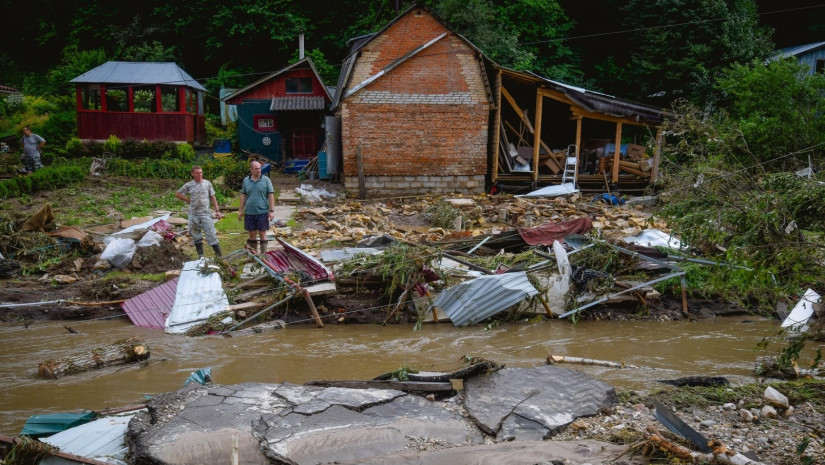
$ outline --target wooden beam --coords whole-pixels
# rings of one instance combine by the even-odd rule
[[[576,156],[576,165],[578,171],[580,167],[580,149],[581,145],[582,123],[582,118],[577,116],[576,121],[576,134],[575,138],[576,150],[575,152]]]
[[[513,98],[506,90],[506,88],[502,86],[501,90],[504,97],[518,115],[522,121],[532,134],[535,134],[533,127]],[[548,166],[554,174],[558,174],[561,170],[561,166],[555,158],[551,156]],[[539,138],[538,138],[541,147],[545,149],[549,154],[553,153],[551,149]]]
[[[618,178],[620,165],[620,161],[621,141],[622,125],[621,121],[616,123],[615,144],[615,150],[613,166],[612,181],[614,183],[618,183]]]
[[[497,179],[499,166],[498,165],[499,144],[501,120],[501,102],[502,74],[501,69],[499,69],[496,75],[493,92],[496,106],[496,110],[494,120],[493,143],[491,144],[495,154],[492,158],[491,179],[494,184]]]
[[[547,97],[560,102],[571,105],[578,105],[564,94],[560,92],[544,88],[540,88],[536,91],[541,94],[545,97]]]
[[[619,122],[632,125],[648,127],[653,125],[641,121],[637,121],[632,118],[623,118],[610,116],[588,111],[580,107],[573,105],[570,109],[574,116],[580,116],[598,120],[617,123]]]
[[[543,101],[544,97],[538,91],[536,95],[535,116],[534,146],[533,149],[533,181],[537,182],[539,168],[538,164],[539,160],[539,149],[541,144],[542,144],[540,136],[541,132]]]
[[[504,122],[505,126],[511,130],[518,138],[520,143],[523,143],[524,146],[530,146],[529,142],[525,140],[513,126],[509,122],[505,120]]]
[[[433,382],[411,381],[378,380],[356,381],[329,381],[321,380],[319,381],[309,381],[303,384],[307,386],[332,387],[337,387],[355,389],[367,389],[371,388],[378,389],[393,389],[405,392],[449,392],[453,391],[452,382]]]

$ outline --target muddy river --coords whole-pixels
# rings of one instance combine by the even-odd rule
[[[548,353],[624,362],[641,368],[621,369],[568,365],[620,388],[645,391],[665,386],[655,381],[690,375],[727,376],[735,385],[753,381],[754,350],[757,343],[777,330],[778,322],[742,315],[691,322],[608,322],[582,321],[575,325],[559,320],[540,323],[512,322],[487,330],[482,326],[457,328],[448,323],[425,325],[421,331],[413,331],[412,326],[332,325],[320,329],[304,324],[253,336],[232,338],[215,336],[191,338],[133,326],[127,318],[67,323],[80,334],[70,334],[60,322],[38,322],[30,326],[2,326],[0,332],[0,434],[17,435],[26,419],[33,414],[103,409],[133,404],[155,394],[178,389],[193,371],[209,367],[215,383],[232,384],[244,382],[301,383],[310,380],[363,380],[407,366],[430,371],[452,371],[464,355],[478,356],[513,366],[536,366],[544,363]],[[132,336],[144,338],[152,354],[146,365],[101,370],[52,380],[37,378],[37,363],[97,347]]]

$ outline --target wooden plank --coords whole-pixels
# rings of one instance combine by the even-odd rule
[[[448,382],[432,382],[410,381],[378,380],[356,381],[309,381],[303,384],[307,386],[332,387],[337,387],[355,389],[393,389],[406,392],[450,392],[453,390],[452,383]]]
[[[359,199],[366,199],[365,184],[365,180],[364,171],[362,150],[360,144],[356,150],[357,163],[358,181],[359,195]]]
[[[225,306],[223,310],[226,311],[234,311],[260,307],[264,306],[264,302],[246,302],[244,303],[236,304]]]
[[[511,95],[507,92],[506,88],[502,86],[501,90],[502,94],[514,110],[531,133],[535,133],[532,125],[526,117]],[[561,170],[561,166],[553,160],[551,170],[554,174],[558,174]],[[542,146],[548,153],[552,153],[552,150],[539,138],[541,148]]]
[[[649,124],[642,121],[637,121],[631,118],[627,118],[615,117],[592,112],[586,110],[576,106],[571,106],[570,110],[573,116],[579,116],[597,120],[617,123],[619,122],[632,125],[648,127],[654,124]]]
[[[542,116],[542,106],[544,97],[539,93],[536,94],[535,129],[534,133],[535,139],[533,153],[533,181],[536,182],[538,178],[538,174],[539,168],[538,164],[539,160],[539,149],[541,142],[540,136],[541,132]],[[547,161],[552,164],[552,157]]]

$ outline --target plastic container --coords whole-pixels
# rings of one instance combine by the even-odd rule
[[[318,153],[318,176],[320,180],[330,179],[331,175],[327,171],[327,153],[323,151]]]

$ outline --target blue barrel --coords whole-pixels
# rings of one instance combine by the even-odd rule
[[[319,179],[330,179],[331,177],[329,173],[327,173],[327,155],[325,151],[318,152],[318,163]]]

